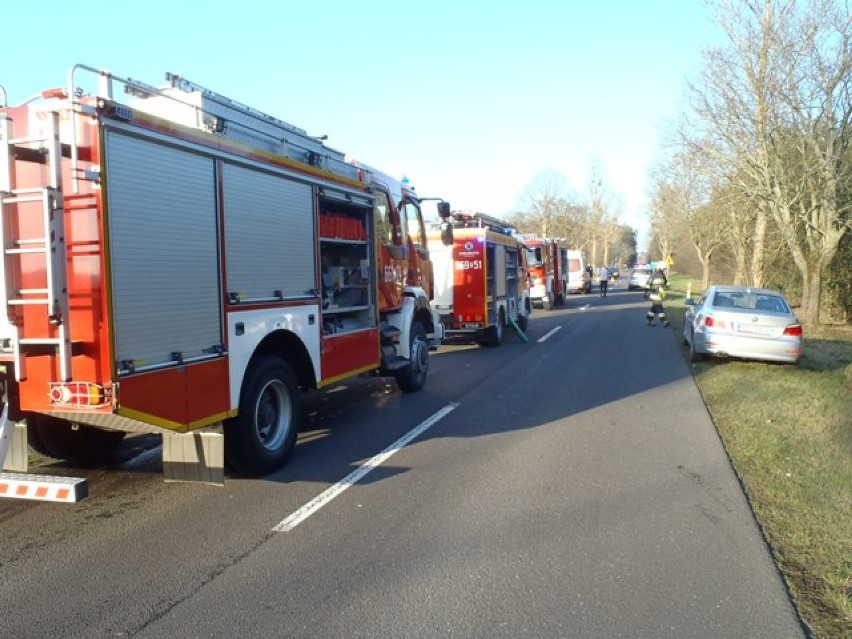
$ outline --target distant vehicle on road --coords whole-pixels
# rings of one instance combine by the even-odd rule
[[[650,266],[644,265],[640,265],[633,268],[628,281],[628,290],[646,290],[648,287],[648,281],[651,274],[651,270]]]
[[[740,286],[711,286],[698,300],[688,299],[683,331],[683,343],[689,347],[690,361],[697,361],[707,356],[761,360],[797,364],[801,353],[803,331],[802,326],[787,301],[780,292],[768,289],[751,288]]]
[[[591,277],[588,264],[584,253],[579,250],[567,250],[567,254],[568,267],[567,292],[572,293],[591,293],[592,288]]]
[[[616,266],[612,266],[610,267],[609,268],[609,274],[611,279],[618,279],[620,276],[620,271],[618,267]]]

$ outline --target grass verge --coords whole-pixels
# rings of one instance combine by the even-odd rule
[[[731,360],[709,360],[689,365],[744,489],[800,614],[815,638],[852,638],[852,330],[848,327],[806,329],[803,353],[799,367]],[[670,280],[672,291],[665,306],[677,338],[681,340],[687,286],[699,293],[700,284],[674,274]]]

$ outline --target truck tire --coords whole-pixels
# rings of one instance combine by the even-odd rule
[[[519,313],[517,317],[516,323],[519,328],[525,333],[527,329],[529,316],[524,314]]]
[[[52,457],[86,465],[95,465],[108,461],[112,453],[126,436],[123,432],[105,430],[86,425],[74,423],[47,415],[34,413],[27,416],[28,438],[30,446],[39,453]]]
[[[283,359],[272,356],[263,356],[256,361],[248,372],[241,391],[238,415],[226,421],[224,425],[226,459],[228,466],[238,473],[247,476],[261,476],[271,473],[283,466],[295,446],[300,421],[301,395],[292,369]]]
[[[495,324],[487,329],[485,339],[482,343],[482,345],[490,347],[496,347],[501,345],[503,341],[504,331],[506,322],[503,309],[501,308],[498,312],[497,320]]]
[[[32,416],[27,419],[27,442],[28,446],[41,455],[48,457],[53,457],[53,454],[47,449],[40,436],[38,428],[34,425]]]
[[[409,364],[395,374],[397,384],[403,392],[415,392],[421,389],[425,383],[428,367],[428,343],[426,337],[427,333],[422,323],[418,321],[413,321],[411,326],[410,339],[410,349]]]

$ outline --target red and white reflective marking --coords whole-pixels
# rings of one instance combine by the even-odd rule
[[[16,473],[0,473],[0,498],[10,498],[67,503],[73,503],[85,498],[88,494],[88,481],[83,478],[78,478]]]

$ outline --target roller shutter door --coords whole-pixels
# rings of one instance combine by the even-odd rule
[[[311,186],[291,179],[227,163],[224,168],[224,220],[226,244],[227,285],[229,294],[238,296],[241,301],[267,300],[280,294],[284,299],[316,296],[316,246],[313,207],[313,191]]]
[[[132,137],[123,133],[109,132],[106,141],[107,188],[112,301],[117,361],[132,361],[136,367],[175,363],[175,352],[185,359],[208,355],[211,348],[222,343],[217,213],[214,162],[210,157]]]

